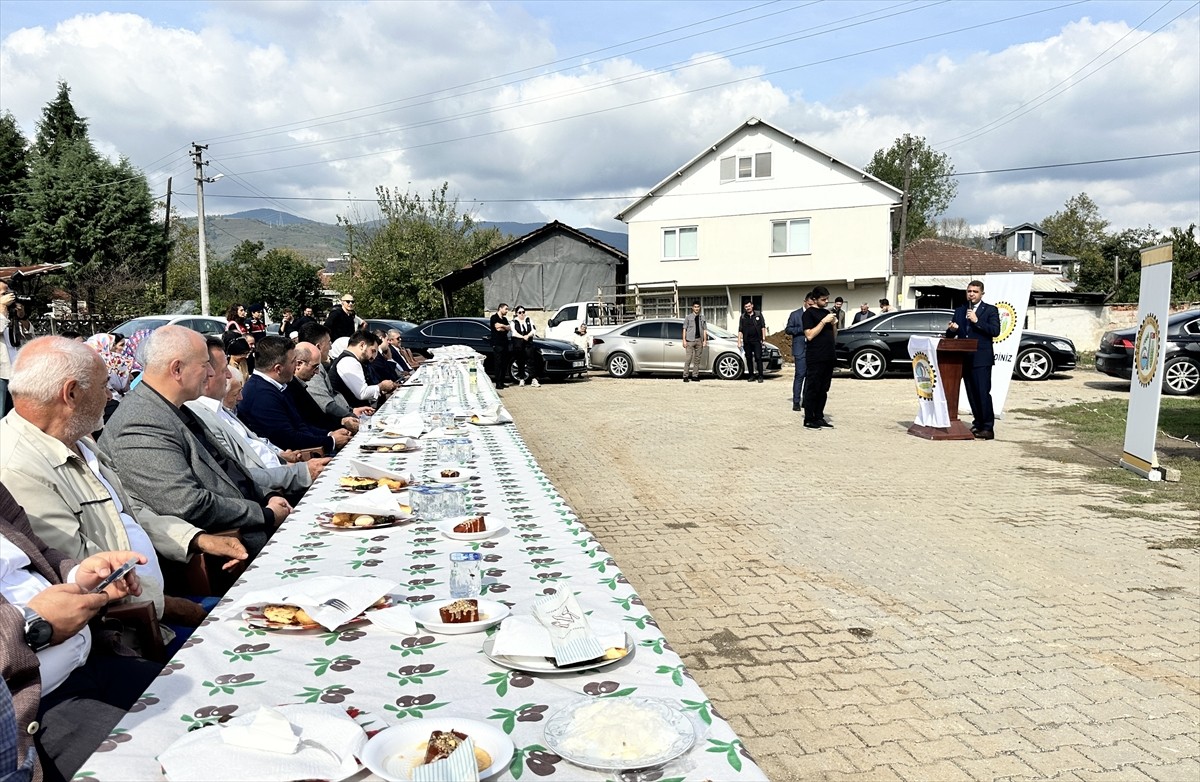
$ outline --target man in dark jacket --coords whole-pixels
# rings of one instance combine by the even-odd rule
[[[974,420],[971,430],[977,439],[994,440],[994,410],[991,395],[992,368],[995,362],[994,357],[993,338],[1000,334],[1001,326],[998,308],[982,301],[984,283],[978,280],[969,281],[966,291],[967,303],[957,308],[947,328],[946,337],[978,340],[975,352],[964,359],[963,378]]]
[[[746,375],[748,382],[754,382],[757,364],[757,382],[764,382],[763,344],[767,335],[765,320],[760,312],[756,311],[753,301],[748,299],[744,304],[743,312],[739,321],[738,336],[739,347],[743,348],[746,362]]]
[[[332,308],[324,324],[330,333],[331,339],[335,341],[342,337],[348,337],[355,332],[355,302],[353,294],[344,294],[341,299],[341,304]]]

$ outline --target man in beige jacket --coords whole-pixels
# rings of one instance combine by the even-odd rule
[[[227,568],[248,557],[238,538],[208,534],[179,517],[156,514],[136,504],[124,489],[116,468],[100,451],[90,433],[102,428],[107,372],[99,356],[86,345],[58,337],[43,337],[26,344],[15,362],[10,387],[15,407],[0,423],[0,479],[25,509],[35,533],[48,544],[75,559],[110,550],[132,550],[147,556],[148,564],[139,569],[145,597],[153,599],[163,621],[192,627],[204,618],[203,609],[187,599],[163,596],[163,579],[156,554],[181,563],[197,551],[228,558]]]

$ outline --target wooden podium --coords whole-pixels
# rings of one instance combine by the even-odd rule
[[[912,424],[907,431],[911,435],[931,440],[973,440],[974,436],[967,425],[958,419],[959,395],[963,373],[964,363],[967,357],[973,355],[977,347],[977,339],[942,338],[938,343],[937,351],[938,371],[946,400],[950,426],[943,428]]]

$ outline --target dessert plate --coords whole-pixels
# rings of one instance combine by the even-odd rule
[[[469,475],[466,470],[457,470],[460,475],[453,477],[444,477],[438,472],[431,474],[432,480],[438,483],[447,484],[459,484],[468,482],[472,480],[473,476]]]
[[[443,600],[412,606],[411,612],[415,621],[430,631],[443,634],[465,634],[481,632],[500,623],[510,612],[508,607],[500,603],[488,600],[478,599],[478,608],[481,619],[475,622],[455,623],[446,623],[442,621],[439,609],[456,601],[453,600]]]
[[[621,698],[586,698],[579,700],[550,716],[544,729],[546,745],[556,754],[574,764],[586,768],[611,771],[649,768],[662,765],[686,753],[695,742],[695,728],[686,715],[671,701],[652,698],[625,697]]]
[[[455,540],[468,541],[481,540],[494,536],[507,528],[507,524],[503,521],[481,513],[484,517],[486,527],[484,531],[471,533],[454,532],[453,528],[460,523],[476,518],[477,516],[452,517],[437,524],[439,530],[448,538]]]
[[[599,669],[619,662],[632,656],[635,648],[632,637],[626,632],[624,647],[627,653],[622,657],[611,659],[600,658],[566,666],[558,666],[549,658],[538,656],[497,655],[492,652],[496,641],[494,637],[486,639],[482,646],[483,653],[493,662],[503,667],[523,672],[552,674],[557,673],[569,673]]]
[[[447,717],[425,718],[412,720],[384,729],[368,740],[360,759],[370,770],[388,782],[407,782],[412,779],[413,768],[423,763],[427,743],[432,731],[457,731],[471,737],[476,747],[490,755],[491,764],[479,772],[479,779],[485,779],[506,770],[514,753],[513,741],[497,726],[474,720]]]

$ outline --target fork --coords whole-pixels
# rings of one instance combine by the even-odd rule
[[[342,600],[335,598],[324,601],[320,606],[329,607],[339,611],[348,611],[348,605]]]

